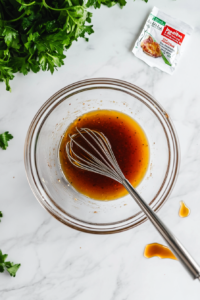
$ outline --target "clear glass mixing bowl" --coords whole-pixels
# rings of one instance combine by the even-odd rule
[[[50,214],[63,223],[75,229],[90,233],[104,234],[109,233],[115,233],[135,227],[146,221],[146,217],[129,195],[119,199],[106,202],[90,199],[79,193],[66,181],[60,169],[58,154],[58,150],[61,137],[70,123],[76,118],[86,112],[99,109],[107,109],[120,111],[129,115],[141,125],[148,137],[150,149],[150,161],[148,170],[144,179],[137,188],[137,190],[154,211],[158,211],[168,198],[176,181],[179,167],[180,156],[178,140],[173,124],[168,115],[158,102],[149,94],[135,85],[121,80],[106,78],[99,78],[80,81],[63,88],[46,101],[39,110],[31,123],[26,137],[24,158],[27,177],[31,188],[38,201]]]

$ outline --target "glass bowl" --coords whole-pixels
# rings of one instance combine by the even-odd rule
[[[156,100],[149,94],[140,88],[130,83],[116,79],[104,78],[97,78],[80,81],[63,88],[46,101],[36,114],[29,127],[25,142],[25,151],[24,156],[26,172],[29,184],[35,196],[39,202],[50,214],[63,223],[73,228],[84,232],[102,234],[120,232],[138,226],[147,219],[130,195],[111,201],[100,201],[91,199],[77,192],[67,181],[61,171],[58,156],[58,151],[61,137],[70,123],[79,116],[91,110],[104,109],[121,111],[135,119],[145,131],[149,142],[150,150],[150,161],[148,170],[145,177],[137,188],[137,190],[154,211],[158,211],[169,197],[176,180],[178,173],[180,157],[178,139],[170,117]]]

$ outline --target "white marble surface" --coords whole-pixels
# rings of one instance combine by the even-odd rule
[[[158,242],[163,243],[162,239],[149,222],[127,232],[106,236],[97,236],[78,232],[63,225],[54,219],[38,204],[31,191],[26,179],[23,160],[23,150],[25,137],[29,124],[39,108],[51,95],[64,86],[79,80],[94,77],[112,77],[126,80],[139,86],[153,95],[166,109],[174,121],[179,136],[182,153],[180,172],[176,185],[170,198],[158,214],[167,223],[200,264],[200,186],[199,182],[200,172],[200,83],[199,79],[200,69],[199,51],[200,47],[200,0],[149,0],[148,5],[139,0],[129,0],[127,6],[122,10],[117,6],[110,9],[104,7],[93,12],[94,33],[88,43],[81,40],[74,44],[68,52],[65,65],[52,76],[48,73],[30,74],[25,77],[19,73],[12,83],[12,93],[5,92],[4,83],[0,83],[0,133],[9,130],[14,136],[7,151],[0,150],[0,209],[5,214],[0,226],[0,249],[9,255],[10,260],[22,263],[16,278],[12,278],[6,274],[0,274],[0,299],[5,300],[64,300],[68,299],[83,300],[124,300],[187,299],[198,300],[200,293],[200,283],[191,279],[179,262],[155,258],[147,260],[142,256],[146,243]],[[194,26],[195,30],[190,45],[183,56],[175,73],[172,77],[158,70],[152,69],[134,56],[131,52],[134,43],[150,10],[154,5]],[[191,216],[185,219],[178,218],[179,200],[184,200],[191,209]]]

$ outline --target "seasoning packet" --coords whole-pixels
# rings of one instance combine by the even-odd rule
[[[173,74],[176,68],[181,55],[187,44],[191,34],[193,30],[191,26],[166,14],[158,9],[159,8],[154,7],[148,18],[144,27],[139,37],[136,42],[132,51],[137,57],[146,62],[149,66],[157,68],[171,75]]]

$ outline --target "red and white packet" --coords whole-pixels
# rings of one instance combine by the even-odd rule
[[[148,18],[142,31],[139,37],[136,42],[132,51],[137,57],[146,62],[149,66],[157,68],[171,75],[173,74],[177,66],[177,64],[188,42],[193,30],[191,26],[181,21],[166,14],[158,9],[159,8],[154,7]]]

